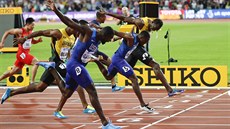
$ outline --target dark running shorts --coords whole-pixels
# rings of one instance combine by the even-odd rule
[[[40,81],[41,81],[49,85],[55,80],[53,76],[49,70],[45,70],[41,78],[40,77]],[[64,63],[60,62],[58,64],[57,62],[55,68],[62,77],[63,78],[65,78],[66,74],[66,65]]]

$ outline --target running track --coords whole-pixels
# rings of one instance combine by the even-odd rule
[[[121,92],[112,93],[110,89],[97,89],[99,98],[106,116],[116,125],[122,126],[125,129],[230,129],[230,97],[227,92],[227,90],[186,90],[185,93],[169,98],[164,90],[152,90],[142,89],[143,96],[145,101],[149,102],[150,106],[157,110],[153,113],[149,114],[139,109],[139,103],[132,90],[133,89],[126,89]],[[60,96],[59,90],[55,88],[48,88],[42,93],[38,93],[18,95],[11,98],[2,105],[0,105],[0,129],[96,129],[101,128],[101,124],[97,115],[91,115],[83,114],[81,104],[76,92],[68,101],[64,107],[63,114],[67,115],[70,118],[61,120],[54,117],[52,114],[58,103]],[[4,93],[5,89],[0,89],[0,95]]]

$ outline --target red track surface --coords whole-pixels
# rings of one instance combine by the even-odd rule
[[[230,129],[230,97],[227,93],[227,90],[186,90],[185,93],[169,98],[164,90],[142,90],[144,101],[149,102],[150,106],[157,110],[153,113],[147,113],[139,109],[139,103],[134,93],[131,89],[127,89],[122,92],[111,93],[111,90],[103,90],[98,90],[99,98],[105,114],[115,125],[118,125],[125,129],[203,129]],[[76,92],[68,101],[64,107],[63,113],[70,118],[61,120],[54,117],[52,114],[58,104],[60,97],[60,93],[58,89],[48,89],[42,93],[38,93],[18,95],[11,98],[2,105],[0,105],[0,129],[74,129],[94,129],[101,128],[100,120],[96,114],[92,115],[82,114],[82,107]],[[0,95],[4,93],[5,89],[0,89]]]

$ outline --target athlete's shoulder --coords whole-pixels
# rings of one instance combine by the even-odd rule
[[[63,35],[64,31],[66,34],[65,28],[62,28],[58,29]]]
[[[100,26],[100,24],[97,20],[93,20],[89,23],[97,24],[96,25]]]
[[[144,18],[141,18],[145,24],[147,22],[150,20],[151,20],[151,19],[147,17],[142,17]]]
[[[139,45],[136,47],[136,50],[141,51],[147,52],[145,48],[143,47],[145,46]]]
[[[61,33],[61,37],[64,38],[70,37],[67,33],[65,28],[62,28],[57,30]]]

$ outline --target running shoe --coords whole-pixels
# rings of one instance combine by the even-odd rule
[[[121,127],[120,126],[116,126],[111,123],[111,122],[110,120],[108,124],[104,126],[103,124],[102,129],[121,129]]]
[[[54,112],[54,114],[53,115],[58,118],[61,119],[65,119],[69,117],[67,117],[63,114],[62,113],[61,111],[57,111],[59,112]]]
[[[11,89],[9,88],[7,89],[6,89],[5,93],[2,95],[1,100],[1,104],[5,103],[3,102],[5,101],[10,97]]]
[[[96,112],[96,111],[92,106],[88,105],[86,109],[83,110],[83,113],[88,114],[92,114]]]
[[[121,87],[122,86],[117,86],[116,84],[116,86],[112,88],[112,92],[121,91],[125,89],[125,86]]]
[[[173,89],[173,91],[169,93],[168,94],[169,98],[170,97],[181,94],[182,93],[186,90],[182,89],[180,90],[174,89]]]
[[[39,65],[45,68],[46,69],[47,69],[51,67],[55,68],[55,62],[39,62],[35,64],[38,65]]]
[[[146,105],[142,106],[144,107],[140,106],[141,109],[150,113],[152,113],[155,109],[149,107],[147,103]]]

